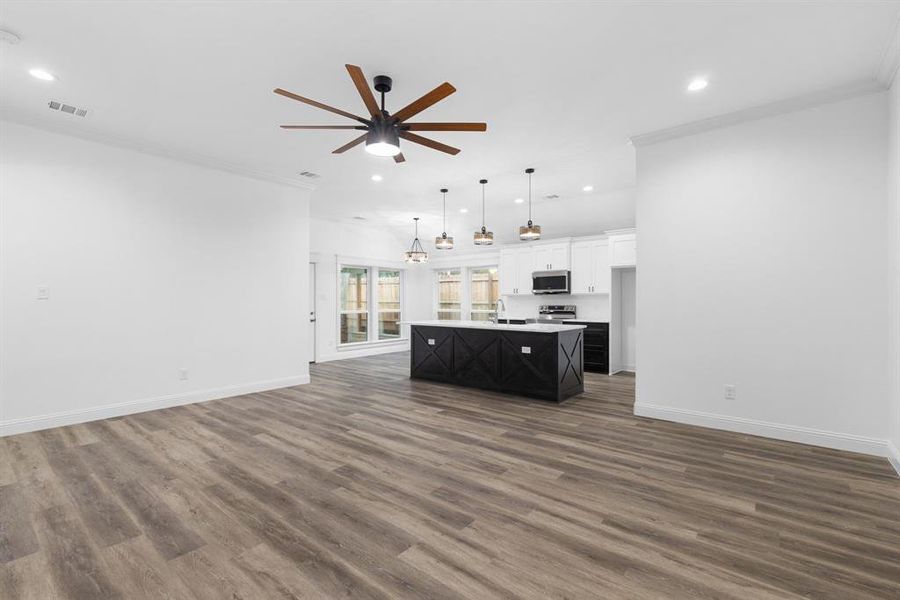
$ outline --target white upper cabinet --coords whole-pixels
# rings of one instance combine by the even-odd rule
[[[569,270],[570,266],[569,253],[570,245],[567,241],[566,243],[546,244],[536,245],[532,247],[533,251],[533,271]]]
[[[611,276],[609,254],[609,244],[607,240],[591,240],[587,241],[575,242],[571,244],[571,275],[570,288],[572,294],[609,294]]]
[[[499,265],[500,296],[523,295],[532,293],[532,279],[531,275],[533,270],[534,253],[531,248],[510,248],[501,250]]]
[[[608,240],[592,241],[593,271],[593,280],[591,292],[594,293],[606,294],[610,293],[611,285],[611,271]]]
[[[516,250],[517,256],[517,287],[516,294],[521,295],[526,294],[530,295],[532,292],[532,271],[536,270],[534,267],[534,251],[530,248],[521,248]]]
[[[499,269],[500,294],[503,296],[532,295],[532,273],[538,271],[570,270],[571,274],[570,284],[571,294],[607,294],[610,290],[612,249],[610,239],[540,243],[532,243],[502,248],[500,252]],[[621,263],[617,266],[633,265],[634,247],[634,234],[621,234],[618,238],[630,238],[632,263]],[[625,249],[620,251],[623,260],[628,260],[627,243]]]
[[[500,257],[498,270],[500,294],[502,296],[515,295],[518,284],[518,271],[516,250],[512,249],[505,249],[500,251]]]
[[[621,267],[636,266],[636,236],[633,232],[628,234],[609,235],[609,245],[610,265],[613,267]]]

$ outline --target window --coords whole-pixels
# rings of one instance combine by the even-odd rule
[[[461,285],[462,281],[461,276],[461,270],[457,268],[437,271],[438,299],[437,318],[440,320],[457,320],[461,319]]]
[[[364,267],[342,267],[340,274],[340,344],[364,342],[368,340],[368,269]]]
[[[378,298],[378,340],[400,338],[400,270],[386,270],[378,269],[378,286],[377,290]]]
[[[398,269],[371,267],[341,266],[339,278],[340,297],[339,316],[339,341],[340,345],[393,340],[401,338],[401,301],[402,271]]]
[[[494,266],[464,268],[458,267],[436,270],[436,305],[434,310],[438,320],[466,320],[487,321],[496,316],[496,304],[499,294],[498,268]]]
[[[487,321],[496,317],[496,304],[499,294],[498,269],[494,267],[469,269],[470,279],[471,320],[480,321]]]

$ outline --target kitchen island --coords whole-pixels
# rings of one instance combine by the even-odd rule
[[[411,329],[410,377],[551,400],[558,402],[584,391],[583,364],[583,325],[576,324],[566,325],[538,323],[518,324],[496,324],[491,322],[434,320],[409,322]]]

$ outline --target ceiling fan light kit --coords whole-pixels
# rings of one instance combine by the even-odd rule
[[[398,155],[401,151],[399,145],[399,136],[397,132],[393,127],[387,126],[383,123],[377,123],[373,127],[367,134],[365,151],[376,156],[387,157],[392,157]]]
[[[449,190],[442,187],[441,192],[443,196],[443,230],[442,235],[435,238],[435,247],[439,250],[451,250],[454,246],[453,237],[449,236],[446,231],[446,194]]]
[[[487,230],[485,223],[485,186],[489,181],[486,179],[482,179],[478,182],[482,185],[482,228],[474,233],[474,244],[479,246],[492,245],[494,236],[492,232]]]
[[[428,259],[428,255],[421,244],[418,237],[418,225],[419,217],[415,217],[415,236],[410,248],[410,250],[405,252],[404,257],[405,262],[411,264],[426,263]]]
[[[408,120],[456,91],[452,85],[446,82],[391,115],[385,108],[385,94],[392,89],[391,77],[380,75],[374,78],[374,87],[381,95],[380,107],[359,66],[347,64],[346,68],[371,117],[365,118],[279,88],[274,89],[274,93],[357,121],[361,125],[281,125],[282,129],[303,130],[357,130],[365,133],[333,151],[332,154],[340,154],[364,142],[367,153],[377,156],[392,157],[397,164],[405,161],[400,146],[401,139],[452,155],[459,154],[459,149],[416,134],[411,131],[487,131],[486,123],[407,123]]]
[[[523,241],[531,241],[541,239],[541,227],[538,225],[534,225],[531,217],[532,197],[532,175],[536,169],[532,168],[529,168],[524,171],[528,175],[529,183],[529,192],[528,196],[529,212],[529,216],[527,224],[519,227],[519,238]]]

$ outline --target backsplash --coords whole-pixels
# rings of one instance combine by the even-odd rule
[[[507,315],[516,318],[537,318],[540,305],[555,304],[574,304],[577,308],[577,319],[586,321],[609,322],[610,312],[609,295],[582,295],[560,294],[549,294],[547,295],[525,295],[503,296]]]

